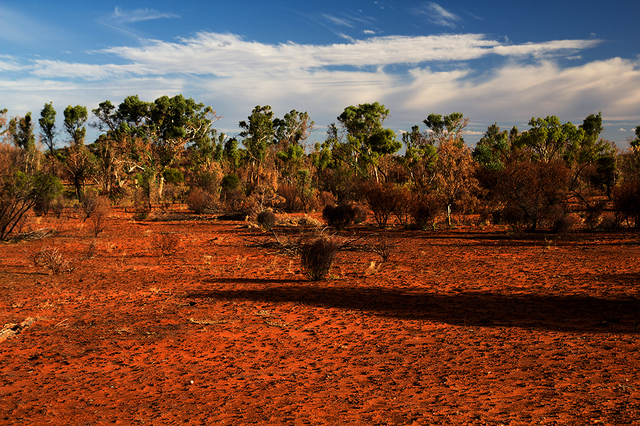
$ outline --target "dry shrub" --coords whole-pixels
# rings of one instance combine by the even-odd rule
[[[396,188],[398,200],[393,210],[394,215],[402,226],[407,227],[410,222],[414,208],[414,200],[415,198],[408,187],[404,186],[401,186]]]
[[[96,256],[97,252],[96,241],[95,239],[91,241],[91,242],[87,247],[82,257],[82,260],[92,259]]]
[[[205,213],[209,211],[215,207],[215,199],[214,195],[207,191],[197,188],[192,190],[187,199],[187,204],[190,210],[197,214],[201,214]]]
[[[106,221],[108,217],[110,210],[110,202],[108,199],[100,197],[96,197],[96,199],[93,203],[92,210],[89,217],[88,217],[91,223],[91,229],[95,237],[106,228]]]
[[[58,197],[55,201],[52,202],[51,206],[51,210],[56,218],[60,218],[63,212],[65,207],[65,203],[63,198],[62,197]]]
[[[172,233],[161,233],[153,235],[151,242],[152,246],[161,257],[171,255],[176,252],[180,242],[180,238],[178,234]]]
[[[338,249],[338,244],[331,238],[324,235],[319,237],[302,243],[299,248],[302,271],[312,280],[317,281],[325,279],[329,273],[335,259]]]
[[[317,207],[320,208],[324,209],[326,206],[331,205],[335,205],[336,203],[336,199],[334,195],[330,192],[326,191],[320,191],[317,196]]]
[[[552,227],[552,232],[557,233],[565,233],[575,231],[581,223],[581,220],[579,216],[575,214],[563,214],[555,220]]]
[[[65,259],[62,253],[56,248],[50,248],[46,246],[42,246],[39,250],[28,255],[28,258],[32,263],[36,267],[42,266],[46,270],[50,271],[54,275],[58,275],[64,272],[69,272],[73,269],[69,261]]]
[[[396,242],[390,239],[386,233],[378,235],[376,240],[373,244],[371,248],[373,252],[381,256],[383,262],[387,262],[391,256],[396,246]]]
[[[276,224],[276,219],[275,214],[271,211],[266,210],[257,214],[257,222],[260,227],[266,230],[272,230]]]
[[[280,184],[276,193],[284,199],[284,201],[282,204],[282,208],[287,212],[291,212],[298,211],[302,209],[302,203],[300,199],[298,193],[298,189],[294,185],[288,184]]]
[[[496,188],[496,193],[498,197],[505,205],[504,219],[508,222],[510,217],[514,219],[511,224],[526,225],[530,231],[535,231],[541,225],[553,225],[558,208],[564,205],[564,192],[568,178],[568,169],[564,161],[551,161],[547,163],[535,161],[518,161],[508,164],[500,173],[500,181]]]

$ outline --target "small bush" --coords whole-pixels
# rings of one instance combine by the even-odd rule
[[[153,235],[151,243],[153,248],[158,252],[161,257],[171,255],[175,253],[179,245],[180,239],[178,234],[170,233],[161,233]]]
[[[108,199],[100,197],[95,197],[91,203],[92,205],[90,215],[88,217],[91,223],[91,229],[95,237],[104,230],[106,226],[106,220],[110,211],[110,202]]]
[[[614,189],[613,194],[614,207],[618,216],[626,220],[627,224],[630,226],[640,227],[640,179],[624,181]]]
[[[389,217],[394,211],[401,200],[401,193],[395,188],[393,184],[388,184],[368,183],[362,186],[362,190],[372,212],[376,222],[380,228],[386,228]]]
[[[187,204],[190,210],[197,214],[202,214],[214,208],[215,204],[215,200],[214,196],[210,192],[204,191],[201,189],[197,188],[192,190],[187,199]]]
[[[316,239],[301,244],[300,251],[300,257],[302,270],[311,280],[316,281],[325,279],[329,273],[335,259],[338,249],[336,242],[333,239],[323,236]]]
[[[222,189],[223,192],[236,190],[240,188],[240,183],[241,183],[239,178],[236,174],[232,173],[231,174],[225,175],[222,179],[220,185]]]
[[[266,210],[257,214],[257,222],[259,226],[266,230],[271,230],[275,226],[276,220],[275,214],[271,211]]]
[[[344,229],[353,223],[356,218],[356,210],[354,206],[346,203],[342,203],[336,206],[334,205],[327,205],[323,211],[323,217],[327,222],[328,225],[338,229]]]
[[[35,267],[42,266],[46,270],[50,271],[54,275],[58,275],[64,272],[68,272],[73,269],[71,266],[69,261],[65,259],[62,253],[56,248],[51,248],[44,246],[37,251],[27,256]]]
[[[444,205],[443,199],[437,195],[433,194],[415,194],[413,197],[411,216],[415,225],[420,229],[426,229],[428,225],[435,229],[435,220],[439,211],[441,211]]]
[[[163,175],[164,181],[169,184],[179,184],[184,182],[184,176],[182,172],[180,170],[172,168],[168,168],[164,170]]]
[[[53,213],[56,218],[60,218],[64,210],[65,205],[64,200],[62,197],[58,197],[55,201],[53,201],[51,205],[51,209]]]
[[[389,259],[396,246],[396,243],[390,239],[386,233],[378,235],[377,240],[373,244],[371,250],[375,253],[381,256],[383,262],[387,262]]]

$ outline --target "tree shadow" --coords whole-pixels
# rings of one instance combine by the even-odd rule
[[[621,300],[582,296],[562,296],[508,295],[486,292],[469,292],[454,294],[440,294],[414,290],[389,289],[385,288],[321,287],[317,285],[288,285],[259,289],[229,290],[213,290],[190,293],[183,297],[194,299],[242,300],[281,303],[293,302],[311,306],[368,312],[376,315],[414,320],[426,320],[460,326],[511,327],[540,329],[567,332],[640,334],[640,300],[633,298]]]

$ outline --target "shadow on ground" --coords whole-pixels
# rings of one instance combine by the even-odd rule
[[[640,300],[633,298],[620,300],[582,296],[568,296],[508,295],[485,292],[468,292],[452,294],[439,294],[422,291],[383,288],[325,287],[321,285],[270,285],[265,283],[269,288],[234,290],[211,290],[189,293],[183,297],[191,299],[241,300],[280,303],[298,303],[310,306],[369,312],[376,315],[416,320],[425,320],[463,326],[504,327],[518,327],[573,332],[640,334]]]

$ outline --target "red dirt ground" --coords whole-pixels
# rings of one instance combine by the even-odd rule
[[[77,213],[69,212],[62,219],[32,218],[32,228],[56,228],[57,234],[37,240],[0,244],[0,398],[0,424],[203,424],[220,425],[265,424],[315,425],[450,424],[528,425],[533,424],[640,424],[640,247],[637,233],[578,233],[559,235],[514,235],[503,229],[468,227],[431,232],[391,230],[388,236],[396,245],[389,262],[380,263],[380,255],[364,250],[341,251],[327,282],[311,282],[300,272],[296,259],[266,246],[273,235],[237,222],[223,222],[204,218],[176,221],[135,221],[122,212],[113,212],[105,231],[96,238],[96,257],[81,260],[92,240],[89,221],[83,222]],[[44,246],[57,248],[76,268],[59,276],[29,262],[29,255]],[[176,232],[181,240],[177,253],[162,258],[152,244],[154,234]],[[365,224],[340,234],[343,242],[359,238],[352,247],[375,241],[377,230]],[[284,237],[304,231],[294,227],[277,231]]]

